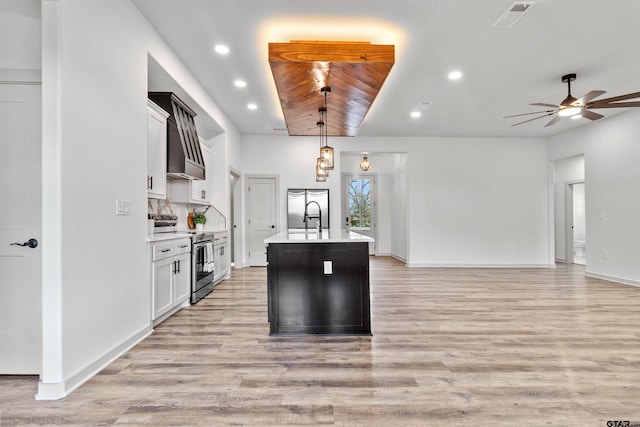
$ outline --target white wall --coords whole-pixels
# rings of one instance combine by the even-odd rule
[[[585,174],[584,169],[584,155],[577,155],[567,158],[561,159],[554,161],[554,188],[555,232],[555,254],[556,260],[563,262],[574,262],[566,259],[566,232],[568,226],[566,222],[567,183],[579,181],[584,181]]]
[[[432,138],[408,150],[409,208],[409,264],[431,266],[546,266],[554,263],[549,258],[548,182],[548,167],[544,140],[525,139],[453,138]]]
[[[129,0],[46,0],[42,2],[43,78],[43,189],[44,193],[43,214],[43,273],[44,277],[43,318],[44,327],[43,368],[38,399],[61,398],[151,331],[146,234],[147,199],[145,186],[146,164],[146,128],[147,58],[150,53],[183,89],[222,127],[238,135],[229,120]],[[115,199],[130,201],[130,216],[115,216]]]
[[[586,194],[586,226],[588,239],[587,274],[595,276],[627,283],[640,284],[640,264],[637,257],[640,252],[640,166],[640,112],[636,109],[591,123],[575,130],[550,138],[549,147],[550,161],[584,153]]]
[[[395,257],[406,262],[408,255],[407,230],[408,212],[408,194],[409,188],[407,178],[407,154],[400,153],[393,155],[394,161],[394,178],[392,186],[390,202],[392,207],[390,220],[392,224],[391,241],[391,254]]]
[[[401,176],[394,182],[406,186],[407,214],[406,228],[408,232],[406,258],[409,266],[546,266],[554,264],[549,249],[551,241],[548,206],[548,166],[546,140],[540,139],[436,138],[357,138],[332,138],[331,143],[337,152],[349,151],[388,152],[390,147],[401,154],[406,152],[407,163],[399,162],[400,167],[406,167],[406,180]],[[315,138],[244,136],[242,145],[243,173],[254,174],[280,174],[281,195],[289,187],[330,188],[332,194],[340,194],[340,178],[333,174],[321,185],[315,183],[314,164],[318,149]],[[340,216],[340,203],[335,203],[332,196],[331,221]],[[338,156],[336,163],[337,170],[341,170],[341,160]],[[281,218],[279,228],[283,229],[285,219]],[[402,192],[395,201],[404,199]],[[280,200],[282,212],[285,202]]]

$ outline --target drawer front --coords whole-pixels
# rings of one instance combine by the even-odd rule
[[[191,240],[189,239],[180,239],[182,240],[175,241],[174,246],[175,244],[175,255],[186,253],[190,253],[191,251]]]
[[[166,242],[162,243],[152,244],[152,261],[156,261],[164,259],[170,257],[174,256],[175,252],[174,246],[174,242]]]
[[[226,243],[228,240],[228,232],[226,231],[222,232],[220,232],[214,233],[214,244],[219,244]]]

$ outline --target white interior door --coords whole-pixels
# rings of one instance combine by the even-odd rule
[[[347,229],[376,239],[376,205],[375,176],[371,175],[353,176],[345,174],[343,184],[343,218]],[[369,243],[369,254],[373,255],[376,251],[376,243]]]
[[[41,232],[41,85],[26,85],[0,84],[0,198],[2,205],[0,212],[0,374],[39,374],[41,370],[42,337],[41,312],[41,252],[39,243]],[[23,244],[31,239],[38,241],[38,246],[34,247],[13,245],[13,243]]]
[[[266,251],[264,240],[265,239],[276,233],[276,178],[252,178],[248,179],[248,207],[249,253],[249,266],[267,266]]]

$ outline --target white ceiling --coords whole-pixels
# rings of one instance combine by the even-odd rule
[[[640,91],[640,0],[538,0],[516,25],[509,29],[491,28],[495,21],[513,4],[512,0],[145,0],[132,1],[159,32],[243,134],[286,135],[285,125],[267,60],[268,43],[300,39],[362,41],[396,45],[396,62],[386,82],[360,128],[358,136],[442,136],[547,137],[591,122],[585,119],[573,120],[564,118],[554,126],[544,128],[550,117],[513,127],[517,119],[503,119],[506,115],[539,111],[540,107],[529,106],[532,102],[560,103],[567,93],[560,76],[577,72],[577,80],[572,83],[572,94],[577,98],[592,90],[606,90],[606,97]],[[433,102],[420,119],[410,119],[409,112],[420,102],[425,100]],[[228,45],[232,51],[225,57],[215,53],[212,46],[220,43]],[[448,81],[447,74],[454,69],[460,69],[465,75],[459,81]],[[232,82],[240,77],[249,83],[245,89],[237,89]],[[597,110],[607,117],[626,111],[622,109]],[[250,111],[245,107],[251,101],[259,105],[258,111]]]

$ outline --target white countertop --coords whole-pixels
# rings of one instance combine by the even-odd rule
[[[264,244],[275,243],[329,243],[362,242],[374,242],[374,239],[370,237],[343,229],[331,229],[322,231],[320,238],[315,230],[303,231],[305,230],[295,231],[284,231],[276,234],[264,240]]]
[[[147,242],[154,242],[163,241],[182,238],[191,238],[191,234],[187,232],[166,232],[162,233],[152,233],[147,235]]]
[[[179,230],[177,231],[171,232],[151,233],[147,235],[147,242],[153,242],[169,240],[183,238],[191,238],[194,234],[194,230],[189,231],[183,230]],[[217,234],[228,233],[228,230],[203,230],[204,232]]]

